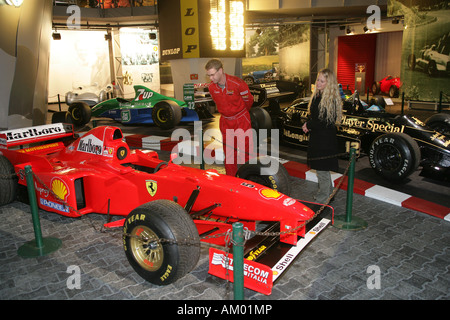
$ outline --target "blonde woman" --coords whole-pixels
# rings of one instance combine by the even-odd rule
[[[337,80],[333,73],[328,69],[321,69],[318,74],[313,94],[308,107],[309,117],[308,121],[304,123],[302,128],[305,133],[309,133],[308,152],[308,164],[311,168],[316,170],[318,181],[318,190],[314,198],[317,202],[322,204],[326,202],[333,190],[333,185],[330,171],[338,171],[338,158],[332,156],[338,154],[337,133],[336,124],[340,123],[342,116],[342,100],[340,96]]]

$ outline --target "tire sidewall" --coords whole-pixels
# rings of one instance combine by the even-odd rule
[[[385,134],[376,138],[371,145],[369,152],[369,162],[371,166],[378,174],[387,179],[393,181],[397,181],[402,180],[409,176],[417,167],[418,159],[415,159],[414,149],[405,137],[399,134]],[[401,165],[394,171],[392,171],[382,167],[381,160],[378,153],[384,148],[393,148],[397,150],[401,156]]]
[[[68,111],[69,115],[72,120],[72,123],[77,126],[81,126],[86,124],[90,121],[91,115],[91,109],[86,103],[82,102],[75,102],[69,107]]]
[[[172,103],[169,101],[161,101],[154,106],[152,110],[152,118],[154,123],[159,127],[163,129],[171,129],[178,125],[181,119],[181,107],[176,104]],[[169,118],[165,121],[161,120],[159,116],[159,112],[167,112]]]
[[[259,158],[257,163],[246,163],[241,166],[238,170],[236,176],[243,179],[258,183],[287,195],[289,195],[291,191],[289,180],[289,175],[287,171],[281,163],[278,164],[278,170],[275,174],[267,175],[261,175],[261,169],[269,167],[270,165],[262,164]],[[275,159],[272,160],[276,161]]]
[[[177,274],[177,270],[179,262],[179,253],[178,246],[174,244],[163,244],[164,259],[160,268],[155,271],[149,271],[141,268],[141,267],[135,259],[130,244],[130,237],[124,235],[123,240],[125,253],[130,264],[135,271],[144,279],[154,284],[161,285],[168,284],[174,281],[173,276]],[[157,212],[150,213],[141,208],[134,209],[127,218],[124,225],[124,234],[130,233],[136,228],[140,226],[145,226],[149,228],[157,235],[159,239],[175,239],[174,235],[170,228]]]

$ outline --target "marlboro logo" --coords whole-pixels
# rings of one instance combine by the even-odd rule
[[[104,142],[97,138],[93,135],[91,134],[86,137],[81,138],[78,145],[77,151],[79,151],[93,154],[98,155],[102,155],[103,143]]]

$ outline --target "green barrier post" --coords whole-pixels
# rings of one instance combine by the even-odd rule
[[[27,187],[31,210],[33,224],[35,236],[35,240],[28,242],[21,246],[18,250],[19,255],[25,258],[30,257],[34,257],[43,256],[53,252],[60,248],[62,243],[60,239],[52,238],[43,238],[42,235],[40,222],[38,214],[38,208],[34,186],[34,181],[31,166],[27,165],[25,169],[27,183]]]
[[[233,224],[233,260],[233,270],[234,292],[234,300],[243,300],[244,298],[244,246],[243,227],[243,223],[237,222]]]
[[[334,217],[334,226],[338,228],[349,230],[357,230],[362,229],[367,227],[367,223],[363,220],[357,217],[352,217],[353,192],[354,181],[355,163],[355,157],[356,151],[353,147],[350,150],[350,164],[348,174],[347,194],[346,207],[346,215],[342,215]]]

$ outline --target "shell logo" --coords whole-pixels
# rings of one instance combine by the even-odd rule
[[[52,192],[56,194],[58,198],[65,201],[68,195],[69,191],[67,186],[64,181],[61,180],[57,178],[54,178],[51,183],[51,188]]]
[[[267,188],[265,189],[260,190],[260,194],[265,198],[270,199],[277,199],[281,197],[283,195],[277,191],[272,189]]]

